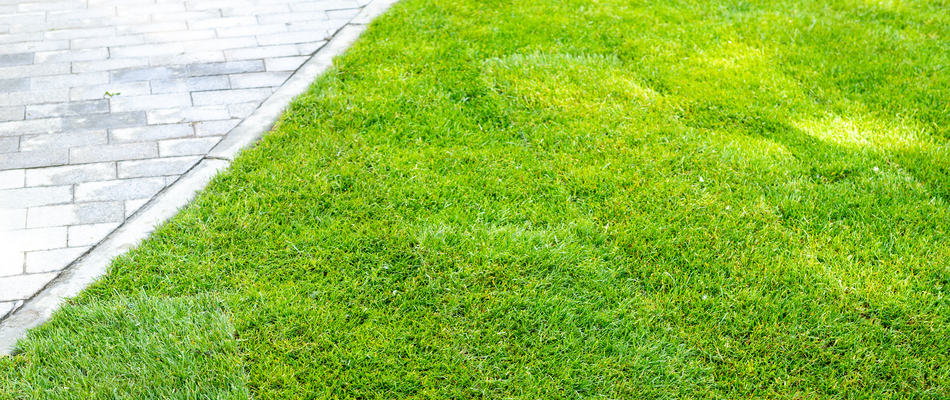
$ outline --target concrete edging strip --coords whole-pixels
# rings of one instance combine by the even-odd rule
[[[375,0],[365,6],[357,16],[337,32],[330,41],[319,50],[249,116],[233,129],[193,168],[157,195],[145,206],[86,254],[75,261],[35,296],[25,302],[22,306],[0,322],[0,356],[11,354],[18,339],[24,337],[28,330],[47,321],[65,299],[76,295],[106,273],[109,265],[114,258],[125,253],[145,239],[159,226],[177,214],[179,210],[188,205],[216,174],[228,168],[232,160],[243,150],[252,146],[270,130],[293,99],[306,92],[314,79],[330,67],[334,57],[341,54],[353,44],[366,29],[366,25],[374,18],[388,10],[397,0]]]

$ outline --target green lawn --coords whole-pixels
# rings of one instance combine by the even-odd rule
[[[21,342],[19,355],[0,361],[0,398],[247,398],[515,398],[853,398],[950,399],[950,2],[881,0],[721,1],[546,0],[511,2],[488,0],[404,0],[376,22],[358,43],[289,110],[275,131],[215,180],[198,200],[136,250],[114,262],[110,274]]]

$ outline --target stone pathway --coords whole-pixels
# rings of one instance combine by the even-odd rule
[[[16,310],[167,186],[194,167],[219,141],[279,88],[331,36],[358,14],[368,0],[39,0],[27,1],[0,0],[0,319]]]

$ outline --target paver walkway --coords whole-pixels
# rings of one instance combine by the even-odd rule
[[[232,129],[260,105],[337,30],[355,16],[367,0],[80,0],[19,1],[0,0],[0,319],[15,310],[168,185],[191,168]]]

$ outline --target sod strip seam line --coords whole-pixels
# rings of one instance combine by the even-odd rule
[[[141,209],[91,250],[68,266],[61,274],[34,296],[0,322],[0,356],[12,354],[17,340],[25,336],[28,330],[45,322],[66,298],[75,296],[106,273],[109,265],[114,258],[125,253],[143,241],[159,226],[177,214],[179,210],[188,205],[216,174],[228,168],[234,159],[241,151],[254,145],[265,133],[270,131],[280,116],[294,98],[304,93],[315,79],[332,65],[333,58],[341,54],[355,42],[373,19],[388,10],[397,0],[376,0],[364,6],[357,16],[341,29],[282,85],[279,89],[259,106],[254,112],[233,129],[194,167],[154,197]]]

